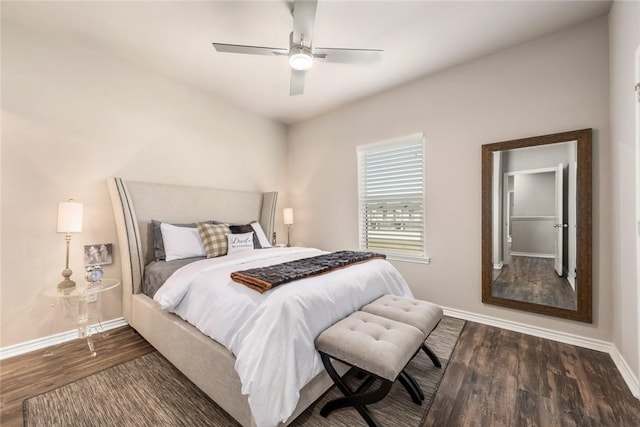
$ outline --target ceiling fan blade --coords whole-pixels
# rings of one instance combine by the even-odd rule
[[[305,71],[295,70],[291,70],[290,94],[290,96],[299,95],[303,93],[304,91],[305,76],[306,72]]]
[[[301,37],[303,34],[303,42],[305,47],[311,47],[313,33],[313,29],[317,6],[317,0],[295,0],[293,7],[293,40],[296,45],[301,45]]]
[[[242,54],[265,55],[288,55],[289,52],[288,49],[265,47],[256,46],[240,45],[217,43],[212,43],[217,52],[235,53]]]
[[[332,48],[313,48],[314,57],[327,62],[342,63],[365,64],[372,64],[378,62],[382,59],[383,50],[373,49],[354,49]]]

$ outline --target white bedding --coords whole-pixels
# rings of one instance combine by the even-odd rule
[[[379,259],[357,264],[322,275],[284,284],[262,294],[230,280],[230,272],[274,264],[327,253],[312,248],[273,248],[245,251],[231,255],[194,262],[176,271],[155,294],[154,298],[163,308],[175,313],[229,349],[236,357],[235,367],[242,384],[242,393],[247,394],[251,410],[258,427],[271,427],[289,418],[297,405],[300,390],[324,368],[314,345],[314,340],[324,329],[382,295],[389,294],[412,297],[411,292],[399,272],[387,261]]]

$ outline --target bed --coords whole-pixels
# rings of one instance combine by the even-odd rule
[[[119,178],[110,178],[107,183],[112,201],[118,234],[118,247],[122,265],[123,314],[127,322],[194,383],[243,426],[265,425],[261,417],[254,418],[246,395],[242,394],[242,382],[236,370],[236,363],[241,364],[241,353],[237,358],[223,345],[206,335],[179,316],[162,309],[158,303],[142,292],[143,278],[145,266],[154,260],[151,227],[152,220],[180,223],[202,222],[214,219],[223,222],[247,223],[258,220],[267,237],[273,234],[277,193],[249,192],[186,186],[125,181]],[[333,384],[325,371],[321,371],[300,389],[295,408],[281,425],[287,425],[327,390]],[[409,292],[405,282],[396,292]],[[284,250],[282,256],[289,254]]]

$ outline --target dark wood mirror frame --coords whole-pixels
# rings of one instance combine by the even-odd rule
[[[591,323],[592,319],[592,128],[560,133],[482,145],[482,302],[495,305],[568,319]],[[577,310],[573,310],[492,296],[492,195],[493,153],[498,151],[560,143],[577,140],[576,233],[577,244],[576,273],[579,284],[577,288]]]

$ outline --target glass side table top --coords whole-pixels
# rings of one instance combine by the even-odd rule
[[[93,283],[77,282],[75,287],[66,289],[48,288],[43,291],[43,295],[56,298],[68,298],[85,296],[91,294],[95,294],[115,288],[120,284],[120,281],[116,279],[102,279],[101,281]]]

